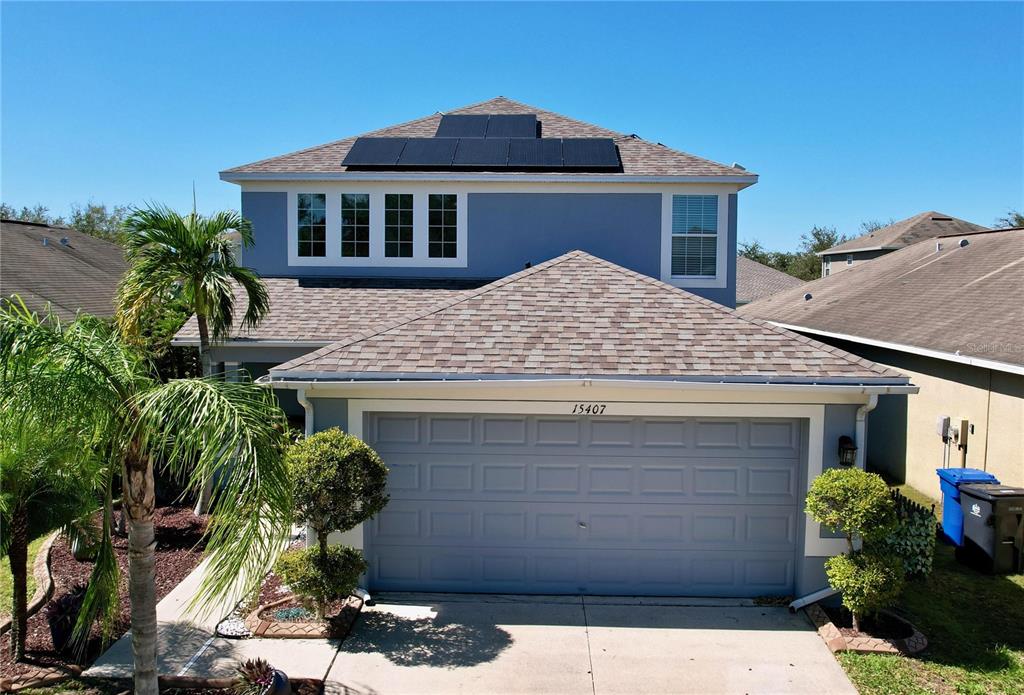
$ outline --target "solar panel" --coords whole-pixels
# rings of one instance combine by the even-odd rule
[[[508,165],[512,167],[531,167],[562,168],[562,140],[557,138],[539,138],[535,139],[513,138],[510,142]]]
[[[537,118],[535,114],[516,114],[514,115],[491,115],[487,125],[485,137],[538,138]]]
[[[602,168],[614,168],[620,165],[617,149],[612,138],[564,138],[562,142],[563,166],[581,168],[587,167]]]
[[[396,164],[409,138],[363,137],[357,139],[342,162],[343,166],[392,166]]]
[[[398,166],[427,166],[448,167],[452,165],[456,147],[459,141],[457,138],[409,138],[407,143],[398,161]]]
[[[508,162],[509,138],[461,138],[455,153],[453,165],[458,166],[488,166],[505,168]]]
[[[443,115],[434,137],[484,137],[488,126],[488,115]]]

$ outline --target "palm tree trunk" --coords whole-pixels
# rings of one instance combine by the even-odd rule
[[[129,519],[129,592],[131,607],[131,628],[134,663],[134,692],[138,695],[159,695],[156,658],[157,634],[155,572],[155,538],[154,527],[155,487],[153,465],[148,456],[140,455],[137,444],[133,444],[125,463],[125,479],[123,504]]]
[[[197,313],[197,320],[200,337],[200,356],[203,378],[208,377],[212,373],[212,369],[209,351],[209,330],[206,316]],[[194,511],[197,516],[208,513],[212,495],[213,479],[207,479],[203,483]]]
[[[24,659],[27,619],[27,520],[24,508],[16,508],[10,522],[10,543],[8,549],[8,557],[12,578],[12,590],[11,655],[14,662]]]

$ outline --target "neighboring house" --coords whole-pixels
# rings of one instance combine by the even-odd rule
[[[826,277],[879,257],[922,240],[942,236],[967,233],[986,229],[985,227],[933,211],[927,211],[901,221],[896,222],[840,244],[817,254],[821,259],[821,276]]]
[[[736,306],[740,306],[790,288],[802,285],[805,281],[740,255],[737,258],[736,274],[737,278],[736,289]]]
[[[740,315],[765,319],[908,374],[921,391],[909,399],[904,395],[884,395],[870,417],[868,464],[938,499],[937,467],[962,465],[991,471],[1005,484],[1024,485],[1024,228],[976,232],[925,240],[840,275],[823,278],[740,308]],[[945,417],[959,431],[943,438],[938,428]]]
[[[51,227],[42,224],[2,219],[0,223],[0,301],[7,301],[14,294],[18,294],[29,309],[43,314],[48,306],[63,320],[72,320],[79,311],[101,317],[113,316],[117,286],[126,267],[122,249],[117,245],[65,227]]]
[[[390,470],[390,505],[373,520],[344,537],[367,554],[369,589],[504,592],[743,596],[804,594],[824,587],[823,560],[845,546],[802,513],[808,484],[824,469],[837,466],[839,437],[850,436],[864,448],[863,420],[872,394],[915,391],[905,376],[788,331],[735,315],[737,193],[757,178],[740,168],[720,165],[650,142],[500,98],[373,133],[224,171],[221,177],[241,185],[243,214],[253,222],[256,242],[244,260],[269,279],[271,317],[253,332],[234,334],[214,348],[214,360],[248,368],[304,412],[307,434],[336,426],[363,438],[381,453]],[[195,324],[188,324],[176,341],[195,343]]]

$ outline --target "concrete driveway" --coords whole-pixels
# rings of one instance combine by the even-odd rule
[[[855,690],[832,655],[802,615],[791,615],[786,608],[753,606],[749,601],[728,600],[502,596],[437,594],[385,594],[377,597],[377,605],[365,608],[352,634],[342,645],[328,673],[328,692],[356,695],[448,694],[457,693],[590,695],[656,693],[745,693],[856,694]]]

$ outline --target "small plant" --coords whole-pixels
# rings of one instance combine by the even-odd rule
[[[283,554],[276,563],[274,570],[288,586],[304,606],[314,611],[318,619],[323,619],[328,605],[332,602],[346,598],[357,587],[359,578],[368,566],[360,550],[345,546],[330,546],[325,549],[319,547],[288,551]]]
[[[859,632],[862,619],[892,605],[898,599],[904,584],[904,568],[899,558],[891,554],[883,554],[866,551],[858,551],[832,557],[825,562],[826,574],[831,586],[841,592],[843,605],[851,612],[853,619],[853,628]]]
[[[238,666],[236,681],[234,687],[235,692],[241,695],[262,695],[270,690],[274,683],[275,676],[273,667],[265,660],[260,658],[247,660]]]
[[[48,603],[45,610],[54,648],[59,653],[66,653],[69,649],[74,627],[81,611],[86,591],[86,585],[77,584],[68,592]]]

